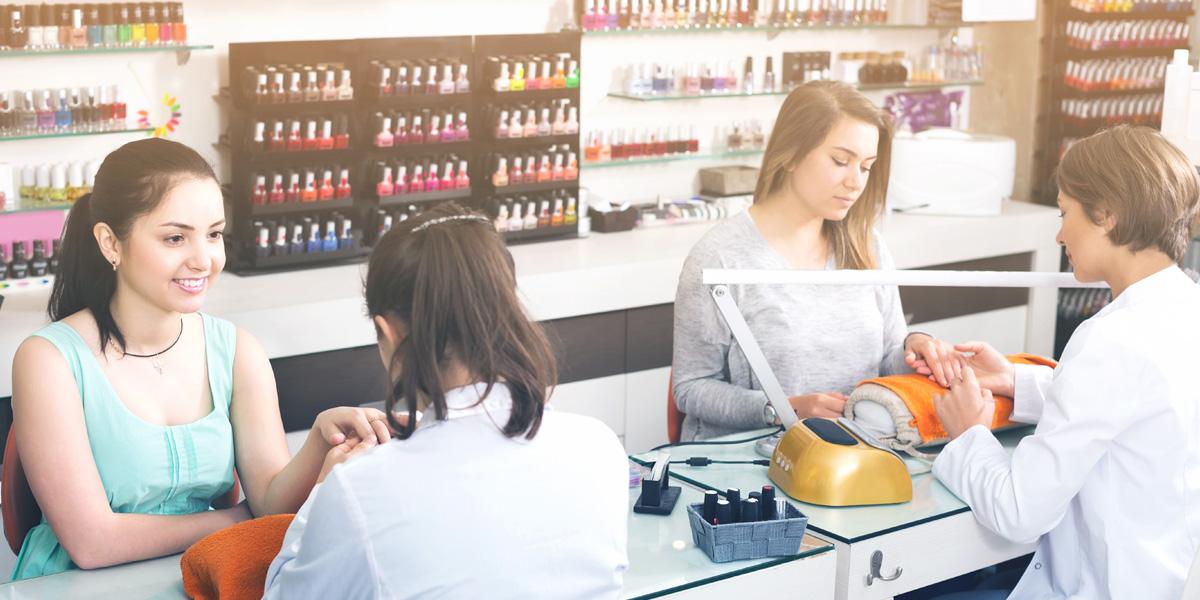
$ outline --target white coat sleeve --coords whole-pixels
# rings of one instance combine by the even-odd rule
[[[341,466],[334,468],[323,484],[319,485],[298,512],[287,532],[280,551],[269,567],[265,582],[264,599],[347,598],[379,598],[381,594],[378,570],[371,551],[364,518],[354,493],[340,476]]]
[[[1119,344],[1092,334],[1075,347],[1081,349],[1073,356],[1065,357],[1055,373],[1037,430],[1020,442],[1011,457],[987,428],[976,425],[945,447],[934,463],[933,474],[970,507],[981,524],[999,535],[1018,543],[1030,543],[1057,526],[1094,465],[1103,457],[1115,437],[1130,425],[1135,409],[1135,382],[1149,380],[1144,375],[1149,367],[1132,352],[1122,352]],[[1154,391],[1141,389],[1142,394]]]
[[[1054,370],[1048,366],[1016,364],[1014,368],[1014,406],[1011,420],[1016,422],[1032,424],[1038,423],[1041,418],[1047,395],[1052,385]]]

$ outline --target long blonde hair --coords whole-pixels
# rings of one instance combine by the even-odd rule
[[[876,158],[864,190],[843,221],[825,221],[822,230],[832,247],[838,269],[875,269],[877,264],[872,237],[873,226],[884,210],[889,177],[893,127],[892,118],[854,88],[844,83],[827,81],[815,81],[799,86],[788,95],[781,108],[765,151],[754,197],[756,203],[774,194],[788,184],[789,169],[801,161],[821,143],[841,118],[848,117],[878,127],[879,139]]]

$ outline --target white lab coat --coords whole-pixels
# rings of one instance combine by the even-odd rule
[[[1035,432],[1021,441],[1010,457],[987,428],[977,425],[946,446],[934,464],[934,475],[969,505],[982,525],[1015,542],[1039,541],[1037,551],[1011,599],[1096,598],[1177,600],[1200,542],[1200,344],[1200,287],[1175,266],[1138,281],[1078,329],[1066,347],[1058,368],[1018,367],[1013,420],[1038,424]]]
[[[410,440],[389,442],[334,468],[297,514],[267,575],[264,594],[267,599],[346,598],[618,598],[627,564],[628,462],[615,433],[594,418],[547,410],[535,439],[505,437],[498,428],[507,421],[512,402],[507,386],[497,385],[482,405],[475,407],[483,384],[448,391],[449,419],[437,422],[428,413]]]

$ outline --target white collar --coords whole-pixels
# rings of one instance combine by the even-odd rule
[[[503,383],[494,384],[491,391],[486,398],[482,398],[488,384],[480,382],[446,391],[445,398],[447,409],[446,420],[468,417],[477,415],[511,411],[512,405],[511,393],[507,385]],[[433,425],[439,422],[435,415],[434,411],[426,409],[422,414],[418,422],[418,428]]]
[[[1096,317],[1120,308],[1142,302],[1148,299],[1160,296],[1164,291],[1181,284],[1195,285],[1191,278],[1176,265],[1171,265],[1132,284],[1112,302],[1103,308]]]

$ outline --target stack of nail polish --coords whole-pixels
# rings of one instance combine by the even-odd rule
[[[1092,129],[1123,124],[1132,124],[1156,126],[1161,122],[1163,98],[1162,94],[1142,94],[1130,96],[1088,99],[1063,99],[1061,108],[1063,120],[1066,124],[1075,127]]]
[[[350,67],[339,63],[334,64],[249,66],[244,69],[242,89],[248,102],[252,104],[294,104],[353,100],[354,94]]]
[[[58,272],[58,262],[61,251],[61,240],[57,239],[52,240],[53,253],[48,255],[45,249],[45,240],[38,239],[32,241],[32,255],[28,253],[27,241],[12,241],[11,262],[6,255],[5,244],[0,244],[0,281],[25,279],[29,277],[44,277]]]
[[[305,168],[256,173],[252,175],[251,203],[255,206],[307,203],[313,203],[352,198],[352,191],[349,168],[336,165],[327,167]]]
[[[765,69],[761,76],[754,70],[754,57],[747,57],[739,68],[738,61],[698,63],[689,63],[681,65],[669,65],[658,63],[650,63],[629,65],[624,68],[623,92],[628,95],[644,97],[655,96],[694,96],[732,94],[774,93],[778,91],[772,57],[768,56],[761,63]]]
[[[430,144],[466,141],[470,139],[467,110],[456,107],[445,109],[428,109],[412,111],[375,112],[372,128],[376,133],[372,144],[378,148],[387,148],[415,144]]]
[[[378,98],[397,97],[416,95],[434,95],[467,94],[470,90],[468,63],[459,60],[439,59],[432,59],[424,61],[372,61],[368,68],[369,78],[367,84],[373,96]]]
[[[585,31],[622,30],[690,29],[711,29],[756,27],[798,28],[820,26],[849,26],[886,23],[888,11],[888,0],[586,0],[580,24]]]
[[[187,44],[187,27],[181,2],[159,3],[0,5],[0,49],[21,51],[159,46],[179,46]]]
[[[91,190],[101,162],[93,160],[50,164],[26,164],[21,167],[17,193],[23,208],[31,208],[52,204],[72,203]],[[14,168],[14,180],[16,176]]]
[[[253,221],[253,228],[256,233],[255,242],[255,256],[260,259],[289,255],[323,253],[356,249],[360,246],[361,232],[353,228],[352,220],[334,211],[334,213],[324,215],[315,214],[308,216],[301,215],[285,217],[279,220]]]
[[[494,139],[530,138],[577,134],[579,130],[578,113],[577,107],[573,106],[570,99],[561,99],[546,103],[516,104],[502,105],[491,108]]]
[[[1192,9],[1194,0],[1125,0],[1118,2],[1111,0],[1071,0],[1070,5],[1077,10],[1089,13],[1131,13],[1135,14],[1145,12],[1184,12]]]
[[[103,87],[71,88],[52,90],[32,90],[8,92],[0,92],[0,137],[6,137],[58,133],[82,133],[126,129],[127,106],[119,97],[117,85]]]
[[[1066,42],[1069,47],[1084,50],[1143,48],[1161,48],[1186,47],[1190,36],[1190,22],[1170,19],[1105,21],[1097,22],[1069,21],[1066,25]]]
[[[345,149],[350,146],[349,118],[345,113],[326,116],[264,121],[255,121],[251,139],[248,142],[251,153],[270,152],[297,152]]]
[[[559,191],[550,194],[526,195],[499,198],[495,201],[496,207],[492,216],[495,228],[500,232],[514,232],[577,225],[577,200],[573,192]]]
[[[458,191],[468,194],[470,189],[470,182],[468,161],[452,154],[444,156],[435,156],[389,162],[379,161],[373,167],[373,178],[376,183],[376,195],[380,198],[438,192]]]
[[[1078,61],[1067,61],[1063,79],[1066,86],[1084,92],[1114,90],[1138,90],[1163,88],[1168,61],[1167,57],[1156,57],[1134,58],[1122,58]]]
[[[494,169],[491,181],[493,186],[498,190],[509,186],[556,181],[572,181],[578,179],[578,169],[577,154],[572,145],[558,145],[542,150],[537,150],[518,154],[498,155],[494,157]]]
[[[487,72],[494,91],[500,93],[533,90],[568,89],[579,87],[579,64],[577,58],[568,52],[550,55],[504,56],[489,57],[487,63]]]

